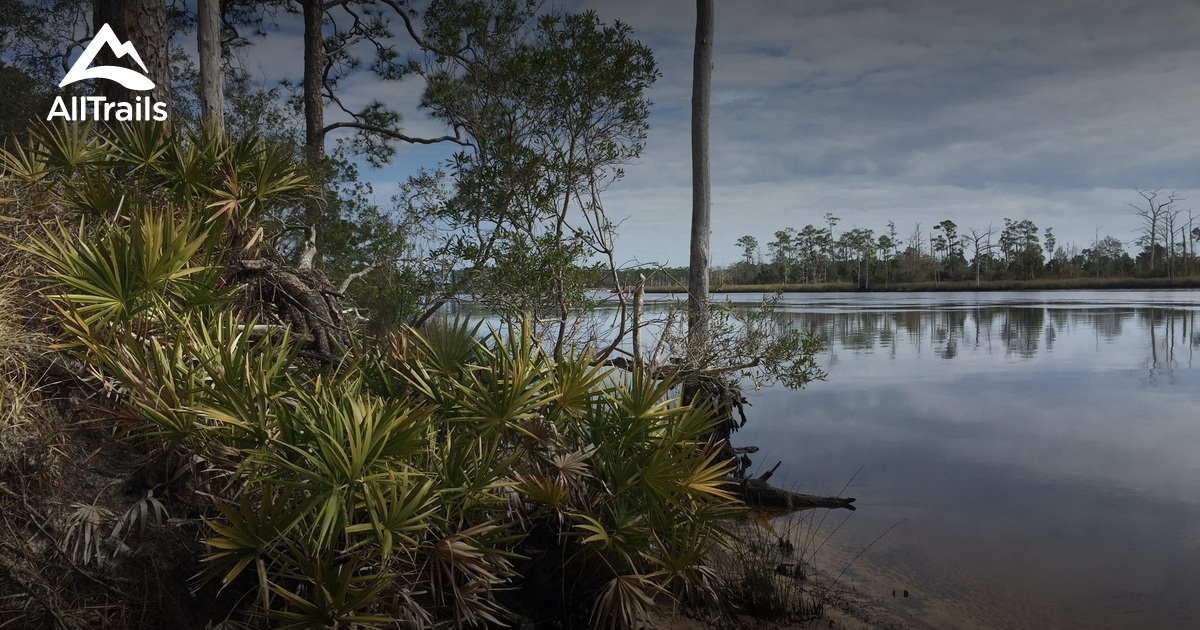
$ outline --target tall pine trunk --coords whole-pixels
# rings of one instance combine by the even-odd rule
[[[694,55],[691,123],[693,204],[690,247],[688,318],[688,346],[694,351],[708,340],[707,304],[709,291],[709,244],[711,227],[711,188],[709,158],[709,137],[710,103],[714,26],[713,0],[697,0],[697,19]]]
[[[302,0],[304,54],[302,88],[302,100],[305,123],[305,157],[311,165],[318,165],[325,156],[325,130],[322,89],[326,59],[323,36],[324,7],[323,0]],[[322,203],[316,199],[308,199],[305,203],[303,223],[309,230],[309,239],[306,243],[305,250],[310,265],[324,241],[324,226],[322,218]]]
[[[325,156],[325,139],[322,88],[324,68],[326,60],[322,30],[324,11],[321,0],[302,0],[303,24],[304,62],[302,86],[302,98],[305,122],[305,144],[309,160],[319,160]]]
[[[201,122],[205,131],[213,135],[223,134],[223,100],[220,34],[220,0],[198,0],[198,33],[197,37],[200,74],[200,92]]]
[[[109,24],[119,41],[132,43],[146,67],[148,77],[156,85],[148,93],[155,102],[170,103],[169,37],[165,4],[163,0],[95,0],[93,4],[93,29],[97,33],[104,24]],[[133,92],[115,81],[101,80],[95,82],[98,93],[111,101],[133,101],[135,97],[147,92]],[[94,64],[127,66],[132,62],[127,58],[117,59],[111,50],[106,47],[96,57]]]

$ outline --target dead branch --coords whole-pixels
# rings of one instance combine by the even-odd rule
[[[757,478],[764,482],[768,481],[779,467],[782,463],[782,461],[778,461],[774,466],[765,473],[761,475]]]
[[[73,629],[79,629],[78,625],[65,616],[63,612],[51,601],[41,593],[39,588],[23,580],[17,575],[16,566],[9,562],[2,556],[0,556],[0,567],[9,581],[27,595],[57,621],[58,627]],[[43,589],[49,590],[46,585],[40,584]]]
[[[317,236],[317,231],[315,225],[308,227],[309,233],[304,245],[299,261],[297,265],[297,269],[302,270],[312,269],[315,257],[318,251],[316,242]]]
[[[338,287],[337,292],[340,294],[344,295],[352,282],[362,278],[369,274],[372,271],[381,267],[382,265],[378,263],[374,263],[361,270],[350,274],[349,274]]]
[[[844,508],[852,511],[857,508],[852,503],[857,499],[828,496],[820,496],[793,492],[772,486],[763,479],[737,479],[729,478],[726,486],[732,493],[749,506],[787,510],[787,513],[811,509],[822,508],[835,509]]]
[[[642,353],[641,332],[644,298],[645,276],[640,274],[634,289],[632,321],[632,340],[634,360],[638,362],[645,360]]]

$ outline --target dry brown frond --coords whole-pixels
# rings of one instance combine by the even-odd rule
[[[106,537],[101,531],[115,516],[114,512],[101,506],[90,504],[76,503],[71,506],[74,510],[67,518],[68,528],[59,544],[60,548],[69,554],[73,561],[80,562],[85,565],[90,564],[93,559],[100,561],[110,558],[113,554],[108,553],[105,548]]]
[[[601,591],[593,608],[591,626],[598,628],[615,628],[623,630],[637,627],[647,621],[656,596],[662,592],[662,587],[644,575],[624,575],[612,578]]]
[[[592,473],[587,461],[595,449],[577,451],[555,455],[551,460],[551,464],[555,467],[562,482],[566,485],[570,486],[579,482],[585,477],[591,477]]]
[[[497,528],[493,525],[484,523],[461,531],[436,541],[430,556],[432,572],[432,593],[439,605],[451,604],[457,626],[504,625],[502,619],[509,613],[494,600],[495,590],[507,583],[512,575],[512,567],[508,558],[497,550],[475,544],[474,538],[488,534]]]

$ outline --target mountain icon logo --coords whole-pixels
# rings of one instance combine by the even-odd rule
[[[102,47],[107,46],[117,58],[130,56],[144,72],[149,72],[132,44],[128,42],[122,44],[108,24],[104,24],[91,41],[60,83],[59,88],[81,80],[92,79],[107,79],[117,82],[129,90],[142,91],[154,89],[155,85],[149,78],[131,69],[115,66],[100,66],[90,67]]]

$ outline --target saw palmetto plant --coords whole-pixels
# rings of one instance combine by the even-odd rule
[[[121,517],[79,504],[69,519],[66,549],[85,562],[108,552],[98,536],[115,522],[121,540],[182,514],[179,501],[203,514],[199,531],[208,548],[199,580],[254,593],[246,613],[286,628],[379,627],[491,626],[509,620],[514,591],[554,592],[548,603],[561,614],[598,627],[634,628],[662,601],[710,601],[720,584],[704,563],[728,535],[721,524],[739,509],[722,484],[729,467],[712,441],[714,413],[681,404],[669,378],[638,370],[629,374],[596,364],[587,353],[552,357],[525,320],[485,333],[466,321],[442,321],[383,340],[348,332],[337,362],[307,358],[296,331],[231,310],[236,287],[227,285],[228,246],[249,247],[259,213],[270,204],[295,202],[307,187],[292,161],[255,141],[168,136],[163,131],[134,126],[111,130],[51,128],[0,157],[7,175],[56,209],[56,216],[22,245],[43,264],[41,277],[61,332],[61,346],[122,387],[116,403],[144,424],[131,437],[153,453],[198,464],[167,493],[147,495]]]
[[[0,167],[9,185],[21,195],[22,208],[48,210],[58,214],[71,213],[109,219],[137,207],[171,204],[226,220],[245,227],[255,222],[270,205],[293,203],[314,193],[290,149],[249,137],[236,140],[227,136],[168,131],[164,126],[131,123],[102,128],[84,124],[46,124],[32,131],[27,141],[0,152]]]
[[[676,595],[688,597],[713,593],[718,581],[703,566],[705,551],[722,542],[725,535],[721,522],[737,513],[736,501],[722,488],[727,466],[708,439],[714,422],[708,411],[680,405],[669,381],[637,372],[629,376],[593,364],[586,354],[554,361],[533,341],[528,324],[492,333],[473,354],[458,350],[466,333],[461,325],[432,334],[419,343],[429,357],[474,356],[478,363],[468,369],[435,370],[418,360],[405,369],[418,401],[438,405],[446,419],[446,435],[466,434],[487,445],[474,453],[514,454],[512,459],[489,457],[509,468],[497,477],[519,496],[520,531],[553,548],[523,561],[525,567],[557,582],[567,608],[591,610],[593,626],[629,627],[644,619],[653,602]],[[548,566],[547,558],[562,559],[556,566]],[[534,554],[529,545],[516,548]]]

